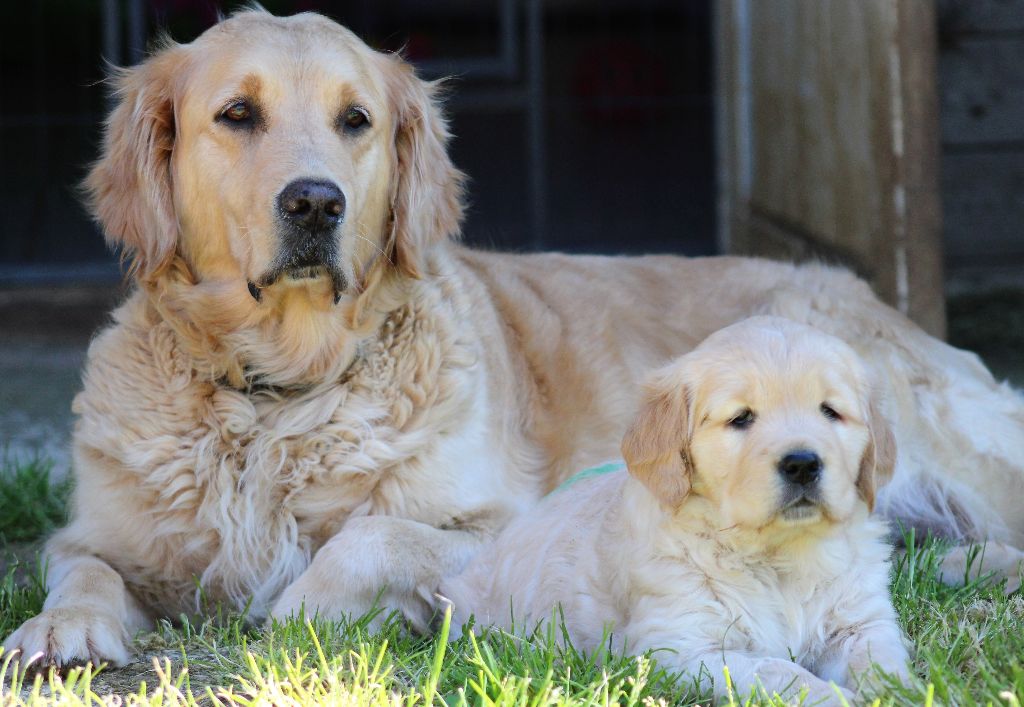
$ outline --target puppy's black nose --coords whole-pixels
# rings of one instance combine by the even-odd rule
[[[338,186],[332,182],[324,180],[300,179],[289,183],[278,196],[278,206],[284,219],[295,226],[311,233],[321,233],[333,229],[343,217],[346,203],[344,195]]]
[[[786,480],[792,483],[805,486],[815,483],[820,477],[823,464],[821,459],[815,452],[808,450],[795,450],[786,454],[778,463],[778,470]]]

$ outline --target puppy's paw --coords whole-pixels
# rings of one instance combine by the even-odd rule
[[[372,617],[365,621],[367,628],[373,631],[380,629],[395,610],[402,615],[414,631],[429,634],[431,621],[434,615],[434,608],[425,589],[409,594],[400,594],[387,591],[379,591],[373,595],[350,592],[343,586],[332,587],[301,577],[292,584],[288,586],[271,609],[268,621],[276,620],[280,621],[299,616],[301,611],[308,618],[317,617],[330,620],[353,620],[362,619],[372,612]]]
[[[842,707],[844,700],[847,705],[853,706],[862,703],[857,693],[849,689],[833,684],[827,684],[823,687],[819,686],[814,688],[809,687],[802,705],[815,706]]]
[[[5,654],[16,650],[20,652],[19,661],[24,665],[66,667],[90,662],[94,665],[105,663],[120,667],[130,661],[127,646],[129,638],[123,624],[115,616],[87,607],[77,607],[73,606],[49,609],[27,621],[4,641],[3,648]]]
[[[375,607],[372,599],[360,600],[347,596],[342,587],[329,588],[305,577],[301,577],[285,589],[273,606],[268,617],[268,624],[273,620],[283,621],[303,615],[307,618],[316,617],[329,620],[356,619],[371,611]],[[370,624],[372,629],[383,623],[383,617],[378,614]]]
[[[802,705],[842,705],[843,700],[852,705],[857,699],[856,692],[821,679],[795,663],[780,659],[768,658],[757,662],[756,674],[761,687],[771,695],[776,694],[793,700],[803,693]]]

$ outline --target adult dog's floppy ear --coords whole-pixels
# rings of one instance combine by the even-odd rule
[[[869,440],[861,460],[857,482],[858,491],[866,502],[869,510],[873,510],[877,491],[893,477],[897,454],[895,438],[889,424],[882,414],[876,401],[872,398],[867,405],[866,422],[869,434]]]
[[[94,164],[83,185],[92,215],[101,225],[108,244],[118,248],[131,262],[130,271],[141,280],[151,279],[166,265],[174,254],[177,237],[177,223],[174,215],[171,185],[171,156],[175,138],[174,81],[181,68],[184,52],[178,45],[169,45],[139,66],[117,71],[112,79],[115,87],[113,95],[117,103],[106,124],[100,160]]]
[[[688,450],[689,430],[689,409],[688,392],[675,375],[666,372],[656,374],[645,388],[645,396],[640,412],[623,439],[621,451],[630,473],[644,484],[667,510],[677,509],[690,491],[692,468]]]
[[[403,272],[413,277],[420,277],[423,269],[425,251],[432,245],[459,233],[463,212],[463,191],[465,175],[453,166],[447,153],[447,142],[450,136],[438,102],[438,84],[425,82],[417,78],[412,67],[397,56],[390,56],[389,87],[392,103],[397,116],[394,139],[396,156],[392,185],[393,252],[396,264]]]

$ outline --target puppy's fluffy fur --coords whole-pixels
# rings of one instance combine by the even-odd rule
[[[561,607],[569,637],[578,648],[595,649],[609,626],[627,650],[668,649],[655,655],[660,662],[713,681],[717,697],[725,694],[722,666],[727,666],[741,695],[758,683],[770,692],[809,690],[811,699],[836,697],[828,679],[850,690],[874,661],[887,671],[905,674],[907,657],[888,592],[889,551],[884,524],[869,515],[878,486],[890,477],[895,459],[894,441],[855,352],[839,340],[811,328],[774,317],[755,317],[713,334],[695,350],[654,374],[647,385],[642,410],[621,445],[629,471],[579,481],[550,495],[537,508],[513,521],[464,573],[443,583],[439,593],[453,602],[458,625],[474,614],[479,622],[531,628]],[[785,459],[793,453],[821,458],[820,477],[784,473]]]
[[[878,505],[954,537],[1024,542],[1024,401],[995,380],[975,358],[929,337],[874,297],[866,284],[838,269],[733,258],[618,258],[478,253],[455,245],[462,206],[462,175],[449,160],[437,89],[396,56],[375,52],[339,25],[311,13],[282,19],[250,10],[225,20],[188,45],[167,44],[139,66],[120,72],[101,155],[86,181],[93,214],[128,259],[137,286],[89,348],[73,443],[75,487],[71,522],[47,544],[50,592],[43,610],[3,644],[63,664],[89,659],[124,662],[130,636],[157,618],[199,611],[197,579],[207,600],[249,609],[249,617],[286,616],[302,606],[325,617],[367,610],[377,596],[421,628],[429,618],[429,592],[442,576],[460,569],[495,531],[574,471],[612,456],[637,403],[637,377],[720,328],[756,313],[774,313],[814,324],[847,340],[890,388],[883,414],[895,427],[900,446],[896,477]],[[344,217],[318,246],[319,267],[286,272],[290,259],[278,199],[298,179],[330,181],[345,195]],[[358,107],[369,119],[353,129],[345,117]],[[240,101],[249,108],[247,120],[231,120]]]

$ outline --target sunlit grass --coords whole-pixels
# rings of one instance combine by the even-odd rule
[[[636,657],[618,655],[606,649],[587,654],[566,646],[557,625],[523,636],[493,630],[446,639],[447,622],[438,637],[426,638],[412,635],[397,616],[388,617],[381,628],[370,630],[370,618],[339,622],[303,617],[265,627],[252,625],[244,616],[212,611],[212,618],[198,624],[182,619],[136,639],[139,662],[122,669],[81,669],[62,674],[25,672],[1,655],[0,703],[14,705],[94,705],[119,699],[121,704],[170,705],[466,705],[583,707],[710,704],[709,696],[697,689],[694,677],[673,675],[658,665],[658,654]],[[960,587],[947,587],[935,579],[942,546],[930,541],[895,558],[892,589],[895,605],[915,651],[915,676],[907,685],[882,679],[886,689],[873,696],[876,705],[1020,705],[1024,689],[1024,597],[1003,595],[1001,584],[977,580]],[[31,562],[28,567],[9,566],[0,585],[0,631],[5,635],[42,608],[44,568]],[[732,705],[778,705],[791,704],[765,695],[735,695]]]

